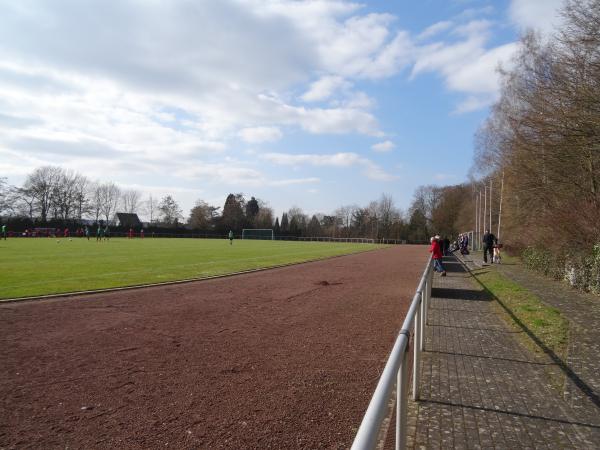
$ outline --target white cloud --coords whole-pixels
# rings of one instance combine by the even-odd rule
[[[386,141],[375,144],[371,147],[373,151],[378,152],[389,152],[395,148],[395,146],[393,142],[389,140],[386,140]]]
[[[318,154],[298,154],[276,153],[266,153],[260,158],[279,165],[299,165],[306,164],[318,166],[348,167],[358,163],[362,159],[359,155],[355,153]]]
[[[250,143],[254,143],[271,142],[279,140],[282,136],[282,132],[276,127],[252,127],[240,130],[239,134],[242,139],[246,142]]]
[[[509,16],[513,23],[522,31],[529,28],[533,28],[546,34],[551,32],[553,28],[559,25],[562,20],[558,13],[560,9],[564,4],[564,0],[512,0],[509,7]]]
[[[324,76],[311,84],[309,90],[300,97],[306,102],[314,102],[326,100],[332,96],[337,90],[350,88],[351,84],[339,76]]]
[[[490,49],[485,48],[493,24],[486,20],[473,20],[454,29],[454,34],[464,36],[464,40],[449,44],[440,42],[422,47],[419,51],[412,72],[412,78],[423,72],[437,72],[442,75],[448,89],[469,95],[456,109],[454,113],[462,113],[472,111],[490,105],[497,97],[499,89],[499,78],[498,69],[501,64],[506,70],[512,66],[512,58],[519,44],[513,42]]]
[[[483,95],[470,95],[459,103],[454,110],[453,113],[458,115],[475,111],[479,110],[488,106],[494,102],[497,98],[497,96],[493,94],[487,95]]]
[[[493,23],[486,19],[479,19],[475,20],[472,20],[467,23],[463,25],[457,26],[453,31],[454,34],[467,37],[467,38],[477,36],[479,37],[488,36]]]
[[[385,181],[390,181],[396,178],[396,177],[386,172],[375,163],[355,153],[347,152],[349,153],[321,154],[296,154],[274,153],[268,153],[261,156],[261,158],[274,164],[279,165],[299,166],[301,165],[326,166],[342,168],[346,168],[354,166],[362,167],[364,174],[371,179]]]
[[[425,40],[437,35],[447,30],[452,27],[453,23],[452,21],[446,21],[441,21],[434,24],[428,27],[422,32],[418,35],[417,40]]]
[[[276,180],[269,182],[269,186],[287,186],[291,185],[310,184],[319,183],[321,179],[314,177],[308,177],[310,178],[288,179],[280,180]]]

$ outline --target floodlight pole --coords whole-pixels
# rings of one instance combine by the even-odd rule
[[[500,198],[499,209],[498,226],[497,237],[498,241],[500,241],[501,221],[502,207],[503,195],[504,175],[504,170],[502,173],[501,185]]]
[[[492,179],[490,179],[490,183],[489,196],[490,197],[489,202],[489,227],[491,233],[492,231],[492,183],[493,183]]]
[[[474,228],[475,232],[473,238],[474,241],[478,240],[477,239],[478,232],[479,228],[478,229],[479,224],[478,223],[479,215],[478,208],[479,206],[477,192],[475,195],[475,226]],[[476,244],[475,242],[471,242],[472,249],[475,250],[476,248]]]
[[[482,202],[481,189],[479,192],[479,209],[478,213],[479,217],[478,238],[478,247],[476,248],[480,249],[481,248],[481,244],[482,230],[481,231],[482,223],[482,219],[481,215],[482,211]]]
[[[486,228],[486,224],[487,206],[487,187],[484,183],[484,200],[483,219],[483,232],[485,233]]]

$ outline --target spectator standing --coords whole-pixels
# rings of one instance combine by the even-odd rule
[[[436,236],[430,239],[431,244],[430,251],[432,253],[432,257],[434,265],[434,270],[441,273],[441,276],[446,277],[446,272],[442,262],[442,251],[440,243],[440,238],[437,234]]]
[[[483,247],[483,257],[484,263],[488,263],[487,258],[488,252],[490,257],[490,261],[493,265],[493,249],[495,244],[497,244],[497,239],[494,234],[489,231],[490,230],[485,230],[485,233],[482,239]]]

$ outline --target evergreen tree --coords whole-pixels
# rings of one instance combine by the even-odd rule
[[[251,226],[255,226],[255,222],[260,210],[258,201],[254,197],[250,197],[252,198],[246,203],[245,211],[247,223]]]
[[[226,199],[223,209],[221,220],[221,226],[224,231],[231,230],[240,232],[244,222],[244,211],[240,199],[240,195],[229,194]]]
[[[283,213],[280,227],[281,229],[281,234],[283,235],[287,235],[289,231],[289,222],[287,213]]]

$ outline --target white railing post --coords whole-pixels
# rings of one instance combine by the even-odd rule
[[[413,372],[412,399],[417,401],[419,392],[420,366],[420,355],[422,348],[421,349],[422,324],[423,302],[423,294],[421,291],[420,296],[421,301],[420,306],[416,312],[414,324],[414,334],[413,338],[414,342],[413,347]]]
[[[434,270],[433,270],[431,265],[430,264],[429,269],[427,288],[427,300],[425,316],[425,324],[427,324],[428,313],[430,300],[431,300],[431,295],[433,282],[433,278]]]
[[[408,380],[409,376],[408,371],[408,345],[403,355],[400,368],[398,372],[397,391],[396,427],[396,441],[395,446],[396,450],[405,450],[407,437],[406,435],[407,427],[408,400],[407,402]]]
[[[427,299],[427,285],[426,283],[424,290],[421,294],[422,299],[420,307],[420,313],[416,320],[420,321],[419,331],[419,335],[416,337],[418,345],[420,351],[424,351],[424,330],[426,317]]]

